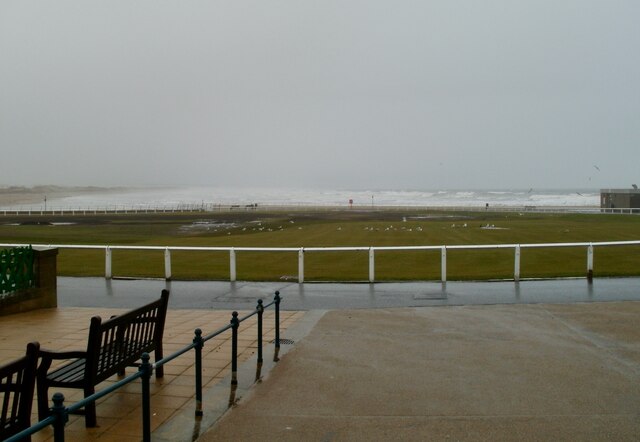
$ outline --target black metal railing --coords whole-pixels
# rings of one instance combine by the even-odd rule
[[[5,440],[4,442],[18,442],[50,426],[53,426],[54,442],[63,442],[65,438],[65,425],[68,421],[70,414],[136,380],[141,378],[142,402],[142,431],[143,441],[147,442],[151,440],[151,412],[150,379],[154,369],[162,366],[193,349],[195,353],[195,397],[196,401],[195,412],[196,419],[203,416],[202,386],[202,349],[205,342],[231,329],[232,333],[231,365],[232,367],[229,406],[234,405],[238,381],[238,340],[239,324],[257,314],[257,362],[255,382],[260,379],[263,360],[263,342],[262,335],[264,310],[274,305],[275,319],[274,361],[279,361],[280,335],[279,313],[281,298],[277,290],[273,301],[263,306],[263,300],[258,300],[255,310],[242,318],[238,318],[238,312],[234,311],[229,324],[203,337],[202,330],[198,328],[194,330],[193,342],[172,354],[151,364],[149,353],[142,354],[142,363],[137,372],[126,377],[104,389],[97,392],[67,407],[64,404],[64,394],[57,392],[52,397],[53,405],[51,409],[52,414],[48,417],[17,434]]]

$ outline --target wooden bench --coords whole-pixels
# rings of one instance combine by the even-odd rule
[[[27,344],[26,356],[0,367],[0,400],[1,404],[0,425],[0,440],[4,440],[31,426],[30,425],[33,397],[36,379],[36,371],[39,346],[37,342]]]
[[[90,325],[86,351],[73,351],[55,352],[40,350],[42,361],[37,371],[38,410],[40,421],[50,414],[48,392],[49,387],[55,387],[83,389],[85,398],[95,392],[95,386],[101,382],[116,374],[123,375],[127,366],[135,365],[143,353],[154,351],[156,362],[163,357],[162,339],[163,335],[169,295],[169,290],[163,290],[160,299],[128,312],[111,318],[103,323],[99,316],[92,317]],[[97,425],[95,401],[84,408],[86,427],[93,427]],[[72,359],[71,361],[49,372],[52,362],[61,359]],[[163,367],[159,367],[155,370],[157,379],[163,377]]]

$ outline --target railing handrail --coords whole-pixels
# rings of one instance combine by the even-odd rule
[[[274,362],[278,361],[278,356],[280,344],[279,331],[280,327],[279,318],[279,306],[281,299],[280,294],[276,290],[274,300],[267,304],[263,304],[262,299],[258,300],[258,305],[253,311],[238,319],[238,313],[233,311],[231,323],[201,338],[201,329],[196,329],[194,342],[159,360],[152,364],[149,363],[149,353],[144,353],[142,358],[143,362],[139,370],[129,375],[105,388],[90,395],[67,407],[62,407],[63,396],[59,393],[53,394],[54,406],[52,415],[32,425],[28,428],[8,438],[3,442],[17,442],[51,425],[54,426],[54,441],[58,442],[59,436],[58,431],[62,429],[62,440],[64,440],[63,428],[70,413],[74,412],[99,399],[113,392],[139,378],[143,378],[143,397],[145,393],[145,377],[147,384],[152,371],[193,349],[196,349],[196,379],[201,375],[201,355],[200,350],[203,343],[231,329],[233,333],[232,367],[237,367],[237,328],[240,323],[258,314],[258,332],[262,331],[262,312],[269,307],[275,304],[275,323]],[[196,381],[196,415],[202,415],[202,387],[201,382]],[[150,429],[148,425],[148,410],[143,410],[143,440],[150,440]],[[235,369],[232,373],[232,385],[231,396],[235,397],[235,387],[237,387],[237,374]],[[256,377],[256,382],[259,378],[262,360],[258,359],[258,371]],[[56,415],[56,401],[60,399],[60,415]],[[258,337],[259,347],[259,353],[262,354],[262,335]],[[148,408],[149,397],[143,399],[143,409],[145,400]]]
[[[587,248],[587,277],[590,281],[593,277],[593,262],[594,248],[599,247],[624,246],[640,245],[640,240],[618,241],[577,242],[555,243],[536,243],[472,244],[430,245],[396,246],[350,246],[328,247],[254,247],[210,246],[135,246],[127,245],[35,244],[34,247],[42,247],[66,249],[86,249],[105,250],[105,278],[112,279],[112,250],[135,250],[164,251],[165,275],[166,280],[172,279],[171,251],[206,251],[229,252],[229,281],[237,281],[237,263],[236,256],[237,252],[280,252],[296,253],[298,261],[298,283],[304,283],[304,265],[306,253],[337,252],[368,252],[369,276],[367,280],[371,283],[375,282],[375,256],[377,251],[414,251],[439,250],[441,255],[441,281],[446,282],[447,278],[447,250],[471,250],[512,249],[514,253],[514,280],[520,280],[520,255],[522,249],[583,247]],[[24,244],[0,244],[0,247],[16,247]]]

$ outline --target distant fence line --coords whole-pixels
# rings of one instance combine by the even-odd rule
[[[423,210],[463,212],[491,212],[546,213],[609,214],[633,214],[640,215],[640,208],[602,208],[594,206],[537,206],[533,205],[515,206],[448,206],[408,205],[344,205],[313,203],[271,204],[224,204],[204,203],[198,204],[178,203],[176,204],[148,205],[111,205],[87,207],[73,207],[65,206],[36,209],[35,208],[11,207],[0,208],[0,214],[4,216],[32,216],[45,215],[49,216],[78,215],[157,213],[215,212],[299,210],[309,211],[316,210],[371,210],[375,211],[394,210]]]
[[[131,246],[109,245],[75,245],[33,244],[32,247],[41,247],[65,249],[85,249],[104,250],[105,256],[105,278],[110,280],[113,276],[112,268],[112,250],[160,251],[164,252],[164,277],[168,280],[172,279],[172,272],[171,251],[186,251],[197,252],[216,251],[227,252],[229,256],[229,279],[232,283],[237,280],[237,253],[246,252],[280,252],[297,253],[298,269],[297,281],[302,284],[305,280],[305,253],[355,252],[368,252],[368,282],[376,282],[375,273],[375,252],[380,251],[416,251],[439,250],[441,257],[441,282],[447,282],[447,250],[473,250],[512,249],[514,253],[514,268],[513,277],[514,281],[519,281],[521,273],[520,259],[521,249],[582,247],[586,248],[586,276],[590,281],[593,277],[594,263],[594,248],[599,247],[624,246],[640,246],[640,240],[630,241],[551,243],[475,245],[444,245],[422,246],[336,247],[208,247],[194,246]],[[0,244],[0,247],[14,247],[27,246],[24,244]]]

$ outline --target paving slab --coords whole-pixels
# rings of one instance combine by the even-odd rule
[[[345,441],[361,440],[640,440],[640,326],[640,302],[605,303],[469,306],[331,311],[325,314],[316,325],[274,368],[263,382],[257,385],[198,441],[247,440]]]
[[[23,356],[28,342],[37,340],[43,348],[56,351],[85,349],[90,318],[96,314],[104,318],[123,313],[128,309],[68,307],[62,308],[44,309],[4,316],[0,319],[0,365]],[[195,423],[195,361],[193,352],[189,352],[165,364],[164,378],[151,378],[151,429],[155,431],[177,419],[183,424],[179,432],[174,432],[168,440],[192,440],[182,437],[185,429],[190,436]],[[94,428],[85,428],[83,416],[71,415],[65,431],[65,439],[71,441],[140,441],[142,433],[141,382],[137,380],[98,401],[97,410],[98,426]],[[231,317],[229,312],[174,309],[169,308],[167,315],[163,344],[165,357],[192,343],[195,328],[201,328],[205,335],[227,325]],[[220,388],[228,392],[229,388],[231,333],[227,332],[206,342],[203,349],[203,391],[205,395],[224,381]],[[240,363],[254,359],[257,350],[256,315],[241,325],[238,343],[238,356]],[[274,337],[274,309],[266,309],[264,317],[263,336],[265,357],[273,355],[273,344],[268,344]],[[288,327],[304,317],[306,313],[286,311],[280,314],[282,335],[287,332]],[[67,406],[83,399],[82,391],[77,389],[51,388],[48,393],[63,392]],[[34,442],[54,440],[50,426],[31,437]],[[121,378],[114,376],[97,386],[97,390],[106,389]],[[37,398],[34,396],[31,423],[37,423]],[[217,403],[211,400],[205,404],[207,413],[226,402]],[[127,368],[127,374],[133,373],[137,368]],[[187,422],[184,416],[191,417]]]

